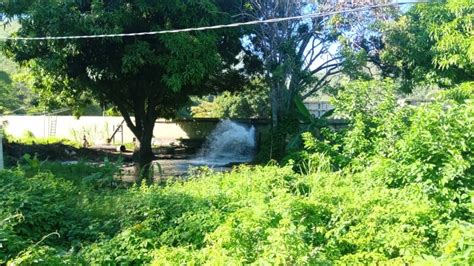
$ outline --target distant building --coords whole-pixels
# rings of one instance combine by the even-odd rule
[[[308,100],[304,102],[305,106],[308,108],[309,112],[315,116],[315,117],[319,118],[325,114],[327,112],[334,109],[334,106],[331,105],[329,101],[321,100],[322,101],[316,100]]]
[[[306,100],[304,103],[307,108],[308,108],[309,112],[317,118],[321,117],[327,112],[334,109],[334,106],[328,101],[330,100]],[[409,105],[414,106],[420,106],[420,105],[432,103],[433,101],[434,100],[430,99],[408,98],[401,98],[396,102],[401,106]]]

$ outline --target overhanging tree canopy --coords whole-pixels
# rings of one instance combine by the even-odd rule
[[[409,91],[418,84],[436,84],[442,87],[451,87],[455,84],[474,80],[474,0],[444,0],[422,5],[415,5],[405,14],[395,21],[388,23],[384,29],[382,43],[383,50],[380,55],[380,62],[388,71],[387,75],[400,77],[405,87]]]
[[[240,42],[238,34],[221,31],[201,32],[122,38],[34,41],[11,41],[7,43],[4,50],[16,61],[30,66],[35,74],[37,86],[45,93],[56,94],[65,93],[68,98],[82,99],[85,95],[97,98],[104,104],[112,104],[117,107],[140,144],[140,148],[135,154],[135,160],[141,168],[152,161],[151,142],[155,120],[159,117],[171,118],[176,110],[188,101],[188,96],[203,94],[218,88],[213,81],[222,81],[224,76],[228,76],[238,80],[239,75],[229,67],[237,63],[235,58],[240,51]],[[105,1],[71,1],[49,0],[31,2],[12,9],[18,14],[21,27],[17,36],[60,36],[102,34],[153,31],[168,29],[174,29],[230,22],[230,13],[234,8],[233,1],[207,0],[190,0],[185,2],[176,0],[158,1],[125,0]]]

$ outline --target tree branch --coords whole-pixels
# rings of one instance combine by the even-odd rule
[[[326,73],[313,87],[313,88],[302,96],[303,99],[305,99],[313,94],[319,90],[323,87],[329,84],[330,80],[328,80],[328,78],[333,76],[342,72],[342,70],[338,70],[334,71],[332,71],[338,68],[336,67],[335,67],[326,72]]]
[[[336,61],[340,59],[342,59],[342,57],[335,57],[329,60],[328,60],[315,69],[309,72],[313,75],[325,69],[331,68],[331,69],[335,67],[339,67],[342,63],[343,62],[333,63],[335,64],[330,64],[331,62]]]

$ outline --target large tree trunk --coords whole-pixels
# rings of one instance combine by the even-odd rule
[[[135,175],[137,184],[141,184],[144,178],[145,178],[148,184],[152,184],[153,182],[152,162],[155,157],[152,151],[151,143],[155,124],[156,116],[150,115],[150,112],[147,116],[143,109],[137,108],[135,110],[135,121],[132,121],[130,114],[123,105],[117,105],[117,106],[125,120],[127,125],[136,137],[136,143],[133,155],[133,159],[135,166]]]
[[[270,159],[278,160],[282,159],[285,154],[287,142],[287,137],[289,133],[293,130],[292,125],[290,126],[289,122],[290,114],[288,113],[290,109],[288,105],[288,100],[289,94],[285,86],[284,82],[279,82],[272,86],[271,95],[270,94],[271,102],[272,119],[271,130],[271,142]]]
[[[154,157],[155,159],[152,149],[151,143],[153,136],[153,132],[155,121],[151,122],[143,122],[143,129],[141,134],[137,134],[137,141],[135,149],[133,155],[133,160],[135,164],[136,176],[137,183],[140,185],[145,177],[147,184],[153,184],[153,177],[152,164]]]

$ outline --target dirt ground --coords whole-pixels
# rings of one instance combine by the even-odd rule
[[[39,160],[62,161],[66,162],[71,161],[85,160],[93,162],[102,162],[106,157],[111,159],[116,158],[116,159],[121,158],[126,162],[132,162],[132,154],[129,152],[122,153],[111,150],[103,150],[91,148],[78,148],[60,143],[46,144],[33,144],[29,145],[21,143],[4,143],[4,150],[7,166],[11,166],[16,165],[19,160],[20,162],[24,155],[28,154],[32,156],[36,156]]]

